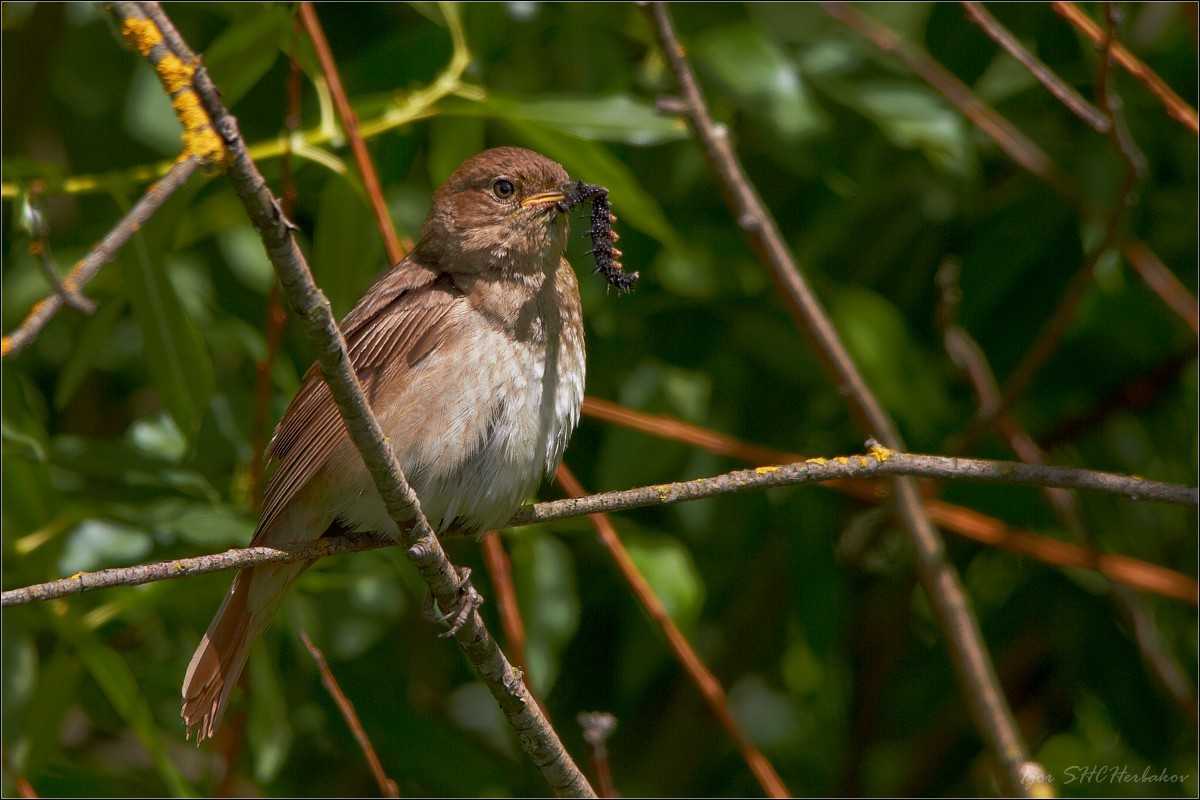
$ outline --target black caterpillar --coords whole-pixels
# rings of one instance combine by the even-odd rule
[[[612,227],[617,217],[612,213],[607,188],[578,181],[566,194],[566,198],[559,203],[559,210],[565,213],[580,203],[590,201],[592,205],[590,230],[588,234],[592,242],[591,254],[594,258],[597,270],[610,285],[623,292],[629,292],[640,277],[638,272],[626,273],[618,259],[623,253],[613,245],[620,237]]]

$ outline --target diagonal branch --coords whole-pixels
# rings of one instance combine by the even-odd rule
[[[349,142],[379,229],[383,238],[390,265],[395,265],[403,259],[405,252],[397,234],[381,190],[379,179],[365,142],[360,132],[357,117],[344,90],[337,65],[317,15],[314,5],[310,2],[300,2],[299,7],[299,16],[312,43],[329,87],[341,125]]]
[[[967,16],[1006,51],[1029,70],[1045,88],[1077,116],[1097,132],[1103,134],[1109,131],[1110,122],[1103,114],[1060,78],[1043,62],[1021,44],[1013,34],[1005,27],[979,2],[962,2]]]
[[[301,632],[300,638],[314,660],[320,673],[322,682],[334,701],[363,752],[373,776],[378,784],[382,796],[393,798],[400,796],[396,782],[388,776],[370,739],[364,728],[353,704],[345,694],[333,673],[323,653],[312,641],[306,632]]]
[[[746,176],[731,145],[727,129],[713,121],[682,47],[674,32],[666,5],[656,1],[649,9],[659,42],[679,85],[691,126],[723,188],[733,216],[777,281],[800,328],[808,334],[839,392],[845,396],[861,428],[892,448],[904,447],[895,425],[866,384],[838,336],[828,316],[802,276],[780,231]],[[912,480],[895,480],[893,492],[899,516],[915,549],[918,575],[943,633],[972,719],[999,766],[1005,791],[1024,795],[1043,787],[1026,783],[1021,776],[1029,757],[999,683],[977,621],[955,569],[946,557],[944,543],[930,521]]]
[[[139,200],[121,220],[82,260],[78,262],[61,282],[64,289],[77,292],[97,274],[102,267],[114,258],[119,250],[139,228],[146,224],[149,219],[192,174],[198,165],[196,158],[186,157],[176,162],[160,181],[150,186]],[[29,345],[65,303],[64,294],[57,292],[35,303],[15,332],[0,339],[0,355],[5,358]]]
[[[352,441],[360,454],[391,517],[400,530],[403,545],[442,609],[458,608],[471,591],[463,574],[448,560],[365,397],[326,297],[314,283],[309,267],[292,234],[292,228],[245,147],[236,122],[223,105],[218,91],[204,68],[157,3],[118,2],[113,8],[124,29],[135,27],[158,40],[150,39],[152,53],[162,47],[191,68],[191,83],[226,150],[227,173],[252,222],[258,230],[294,314],[317,349],[318,362]],[[557,794],[573,796],[594,796],[594,792],[517,674],[489,633],[478,611],[473,608],[454,637],[518,734],[520,744]]]
[[[724,688],[700,658],[687,639],[674,623],[660,599],[637,567],[608,516],[602,513],[588,515],[598,538],[610,555],[641,606],[660,629],[674,655],[693,682],[717,719],[733,741],[767,797],[784,798],[792,796],[771,763],[754,744],[731,713]],[[584,499],[587,493],[574,474],[564,465],[560,465],[555,478],[571,499]]]
[[[1111,51],[1111,57],[1130,74],[1140,81],[1162,102],[1170,116],[1187,127],[1194,134],[1200,134],[1200,123],[1196,110],[1174,92],[1164,80],[1120,43],[1114,42]],[[1104,30],[1072,2],[1054,2],[1050,5],[1056,13],[1060,15],[1095,44],[1100,46],[1106,38]]]

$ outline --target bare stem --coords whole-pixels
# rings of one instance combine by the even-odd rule
[[[312,641],[306,632],[301,632],[300,637],[303,643],[315,661],[321,676],[322,682],[334,701],[355,738],[363,751],[369,767],[378,785],[382,796],[393,798],[400,796],[396,782],[388,776],[359,717],[353,704],[342,690],[323,653]]]
[[[991,38],[1025,67],[1058,99],[1083,121],[1099,133],[1108,133],[1110,120],[1066,83],[1043,62],[1021,44],[1013,34],[1005,27],[979,2],[963,2],[963,6],[967,16]]]
[[[1092,570],[1117,583],[1196,606],[1200,599],[1200,586],[1194,578],[1177,571],[1119,554],[1104,553],[1073,543],[1014,528],[998,519],[974,510],[936,498],[926,498],[925,503],[932,520],[946,531],[987,546],[1008,550],[1053,566]],[[745,442],[734,437],[673,418],[639,411],[597,397],[586,397],[583,406],[583,415],[663,439],[686,443],[717,455],[730,457],[757,465],[788,463],[805,460],[804,455]],[[887,492],[880,483],[861,480],[847,481],[823,481],[820,486],[831,488],[864,502],[877,503],[887,500]]]
[[[1111,52],[1112,59],[1138,80],[1163,103],[1169,115],[1184,125],[1194,134],[1200,134],[1200,123],[1196,110],[1171,89],[1167,83],[1119,42],[1114,42]],[[1104,30],[1072,2],[1053,2],[1051,8],[1095,44],[1100,45],[1105,37]]]
[[[139,200],[111,231],[80,261],[61,282],[65,289],[77,292],[98,273],[101,268],[115,257],[119,250],[196,170],[197,160],[191,157],[185,157],[174,164],[161,181],[150,186]],[[57,292],[37,302],[14,332],[0,340],[0,355],[5,358],[29,345],[65,303],[63,293]]]
[[[309,2],[301,2],[299,8],[300,18],[312,42],[330,90],[341,125],[349,142],[389,258],[389,264],[397,264],[404,258],[405,251],[401,244],[383,196],[377,173],[364,140],[360,132],[357,117],[344,89],[338,68],[313,4]]]

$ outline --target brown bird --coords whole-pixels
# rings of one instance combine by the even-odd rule
[[[440,532],[452,525],[481,531],[503,523],[557,466],[578,420],[585,381],[584,334],[576,276],[563,255],[568,231],[566,194],[572,187],[564,167],[538,153],[504,146],[482,152],[463,163],[435,193],[432,208],[413,252],[376,281],[341,323],[351,357],[368,398],[431,525]],[[314,363],[268,445],[272,471],[252,545],[276,546],[312,541],[333,528],[399,534],[349,437],[325,382]],[[240,570],[191,660],[182,684],[182,718],[199,740],[212,736],[255,639],[265,628],[289,586],[310,563],[260,565]]]

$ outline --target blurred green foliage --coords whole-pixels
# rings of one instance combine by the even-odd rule
[[[962,118],[937,92],[809,4],[679,4],[675,20],[714,110],[862,368],[915,450],[942,451],[974,414],[974,396],[945,356],[935,319],[935,272],[946,257],[962,262],[962,319],[1003,379],[1026,351],[1099,232]],[[185,664],[231,576],[222,573],[5,610],[3,617],[3,792],[21,775],[42,795],[374,794],[374,782],[296,633],[305,629],[321,646],[403,794],[542,794],[545,788],[460,656],[420,619],[421,584],[399,552],[377,552],[325,560],[303,577],[256,653],[226,726],[240,733],[199,750],[184,744],[176,699]],[[433,189],[465,155],[502,142],[535,147],[612,192],[628,266],[643,275],[636,293],[616,297],[588,273],[583,240],[571,246],[587,313],[590,393],[776,447],[825,454],[857,450],[863,439],[740,233],[684,124],[653,109],[674,86],[644,16],[634,5],[509,2],[461,7],[471,61],[463,82],[483,90],[443,99],[426,117],[370,140],[392,215],[404,236],[416,235]],[[99,313],[61,312],[28,351],[3,362],[3,586],[10,588],[82,570],[192,555],[246,543],[253,525],[247,492],[255,362],[262,357],[270,267],[227,182],[195,177],[87,288]],[[815,487],[740,495],[619,516],[616,522],[638,565],[728,691],[733,710],[796,794],[986,794],[997,790],[899,533],[885,516]],[[948,550],[961,571],[1031,751],[1068,795],[1197,793],[1195,725],[1158,690],[1099,578],[951,539]],[[621,721],[609,748],[616,784],[624,794],[754,795],[758,787],[582,519],[507,538],[526,626],[531,680],[573,753],[586,763],[576,712],[607,709]],[[1105,260],[1061,346],[1015,409],[1036,438],[1100,407],[1104,413],[1054,439],[1053,461],[1196,484],[1197,340],[1118,256]],[[151,70],[120,41],[98,5],[3,4],[3,180],[112,172],[174,156],[179,129]],[[1122,166],[1109,142],[1086,128],[950,4],[864,8],[933,56],[1041,145],[1101,210],[1115,202]],[[168,5],[181,32],[204,57],[252,145],[282,133],[290,52],[305,68],[304,129],[331,123],[312,82],[314,60],[286,5]],[[364,120],[436,79],[453,53],[445,16],[438,4],[323,6],[319,9],[346,85]],[[336,140],[295,161],[300,236],[337,313],[345,312],[383,265],[382,247],[346,148]],[[1150,168],[1128,226],[1195,292],[1197,141],[1126,73],[1111,76]],[[732,469],[734,462],[585,419],[566,458],[591,491],[680,479]],[[1196,574],[1196,516],[1189,511],[1085,494],[1084,520],[1101,547]],[[1120,38],[1186,98],[1197,97],[1195,6],[1127,5]],[[42,197],[54,254],[65,268],[107,231],[142,187],[106,179],[98,192]],[[1091,96],[1097,54],[1046,6],[1012,5],[992,11],[1064,79]],[[3,329],[9,333],[48,286],[18,225],[21,199],[3,201]],[[943,496],[1024,527],[1067,538],[1034,489],[949,484]],[[1194,681],[1198,640],[1194,607],[1148,597],[1168,651]],[[292,327],[271,375],[273,419],[281,413],[312,353]],[[1182,784],[1068,781],[1070,766],[1111,766],[1187,775]],[[475,566],[482,594],[492,597],[475,543],[457,542],[451,557]],[[1107,399],[1157,372],[1164,375],[1129,408]],[[977,453],[1007,458],[1002,442],[986,438]],[[279,192],[280,159],[260,164]]]

